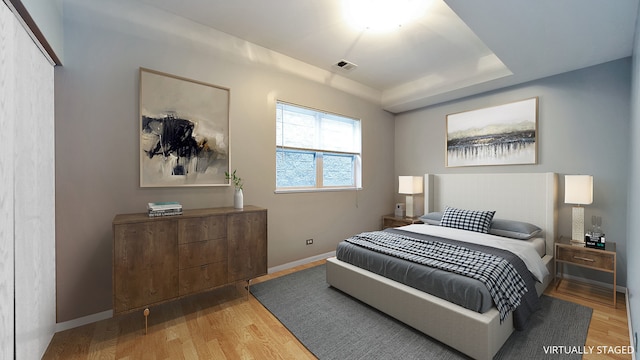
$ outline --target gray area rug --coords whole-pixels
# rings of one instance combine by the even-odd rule
[[[435,340],[326,284],[325,265],[321,265],[251,286],[251,293],[275,316],[319,359],[466,359],[465,355]],[[515,331],[494,359],[581,359],[580,354],[545,354],[545,346],[582,347],[585,343],[592,312],[590,308],[542,295],[542,309],[534,314],[529,328],[524,331]]]

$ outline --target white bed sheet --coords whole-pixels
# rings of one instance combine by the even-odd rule
[[[525,264],[534,277],[539,282],[543,282],[545,278],[549,273],[538,251],[534,242],[518,240],[492,235],[446,227],[421,224],[413,224],[400,227],[397,229],[411,232],[446,238],[482,245],[488,246],[509,251],[517,255]]]

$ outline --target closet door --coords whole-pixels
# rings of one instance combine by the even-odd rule
[[[0,319],[2,323],[0,347],[0,358],[34,359],[42,357],[55,331],[56,320],[55,265],[55,224],[54,71],[53,66],[42,53],[14,15],[4,3],[0,4],[0,92],[2,160],[2,186],[0,202],[2,206],[0,234],[2,245],[0,272],[3,278],[0,290],[2,312]],[[8,280],[12,286],[5,289]],[[7,192],[14,193],[6,198]],[[11,241],[13,246],[5,247]]]
[[[13,277],[14,273],[14,237],[13,210],[14,200],[13,191],[14,175],[13,160],[11,156],[0,156],[0,183],[0,260],[0,311],[0,359],[12,359],[14,354],[14,301],[13,297],[14,287]],[[13,79],[15,57],[14,21],[13,14],[0,2],[0,130],[0,154],[12,154],[14,145],[14,103],[15,93]]]

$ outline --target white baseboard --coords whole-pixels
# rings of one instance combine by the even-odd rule
[[[88,324],[110,318],[114,315],[112,310],[108,310],[106,311],[75,319],[61,323],[56,324],[55,332],[59,332],[82,326]],[[335,251],[326,253],[281,265],[274,267],[268,269],[268,273],[272,273],[302,265],[304,265],[315,261],[324,259],[335,256]]]
[[[319,260],[325,259],[330,257],[335,256],[335,250],[330,252],[326,253],[307,258],[288,263],[273,267],[268,269],[269,274],[288,269],[298,266],[303,265]]]
[[[103,312],[98,313],[75,319],[65,322],[61,323],[57,323],[55,331],[56,333],[78,327],[95,322],[107,319],[113,316],[113,310],[108,310]]]

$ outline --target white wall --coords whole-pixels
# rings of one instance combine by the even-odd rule
[[[0,213],[2,220],[0,231],[0,324],[0,358],[37,359],[42,357],[55,331],[55,255],[54,200],[54,109],[53,91],[54,73],[52,66],[6,6],[2,4],[0,8],[0,54],[0,86],[0,107],[2,166],[0,200]]]
[[[425,173],[545,172],[555,172],[561,174],[590,174],[594,176],[594,203],[585,207],[586,222],[589,227],[591,215],[602,215],[603,227],[607,240],[617,242],[618,284],[624,286],[627,282],[626,269],[628,261],[627,252],[627,190],[629,169],[630,69],[631,60],[627,58],[580,70],[550,77],[516,86],[414,111],[396,116],[395,130],[395,175],[419,175]],[[445,168],[445,115],[459,112],[503,104],[535,96],[539,97],[538,144],[538,165]],[[564,192],[564,179],[560,175],[559,200],[559,235],[571,235],[571,206],[563,204]],[[594,276],[596,280],[612,282],[609,275],[593,274],[589,271],[572,269],[571,274],[578,276]]]
[[[244,180],[244,203],[268,208],[268,266],[273,267],[335,250],[338,241],[354,233],[379,227],[382,215],[393,212],[393,116],[375,104],[336,89],[333,76],[267,50],[135,1],[67,0],[64,11],[65,65],[56,69],[56,186],[57,276],[58,323],[112,309],[112,238],[111,223],[115,214],[145,211],[146,202],[172,200],[181,201],[186,209],[233,205],[233,189],[229,187],[201,188],[139,188],[139,169],[138,68],[144,67],[230,88],[231,166]],[[363,191],[287,194],[275,194],[275,103],[276,99],[363,119]],[[313,246],[306,246],[304,240],[314,238]]]

